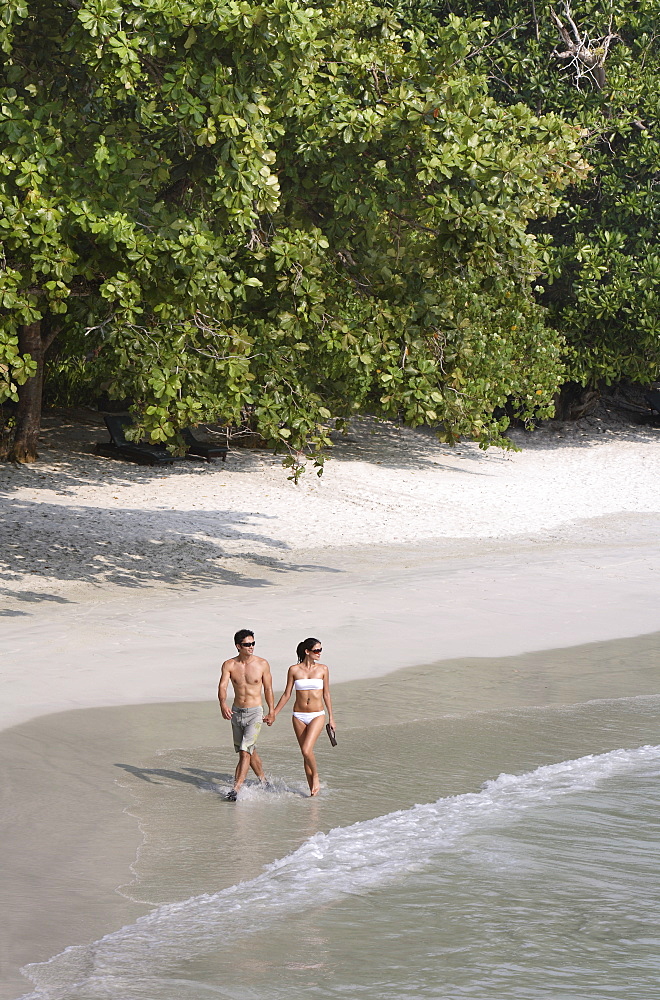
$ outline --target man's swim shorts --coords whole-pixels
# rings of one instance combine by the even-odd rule
[[[255,707],[241,708],[233,706],[231,721],[235,752],[245,751],[251,754],[254,750],[256,742],[262,726],[263,718],[263,709],[261,705]]]

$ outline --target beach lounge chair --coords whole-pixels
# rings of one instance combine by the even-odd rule
[[[197,439],[189,428],[185,428],[182,432],[183,439],[188,447],[186,457],[195,458],[200,458],[210,462],[217,458],[221,458],[224,463],[228,452],[228,446],[219,444],[202,442]]]
[[[156,465],[173,464],[177,459],[165,447],[148,443],[127,441],[124,431],[132,425],[132,420],[128,415],[104,414],[104,419],[111,438],[110,442],[97,442],[96,447],[96,453],[104,456],[133,462],[145,465]]]
[[[654,415],[660,416],[660,390],[648,390],[644,395],[646,401],[651,410]]]

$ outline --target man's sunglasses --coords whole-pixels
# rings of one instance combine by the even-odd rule
[[[256,646],[254,641],[252,642],[242,642],[239,644],[243,647],[252,647]]]

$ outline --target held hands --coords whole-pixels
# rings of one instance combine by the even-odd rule
[[[276,717],[274,712],[269,712],[264,718],[263,720],[265,724],[271,727]]]

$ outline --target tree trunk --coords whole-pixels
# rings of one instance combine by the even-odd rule
[[[554,398],[555,410],[555,419],[562,421],[576,421],[590,412],[596,405],[600,397],[599,390],[587,388],[576,382],[569,382],[564,384]]]
[[[13,443],[8,454],[9,460],[21,463],[31,463],[38,459],[37,449],[41,420],[44,371],[44,357],[45,351],[42,336],[41,321],[20,328],[19,337],[19,349],[22,354],[29,353],[37,365],[37,372],[18,389],[19,400],[16,412],[16,424]]]

